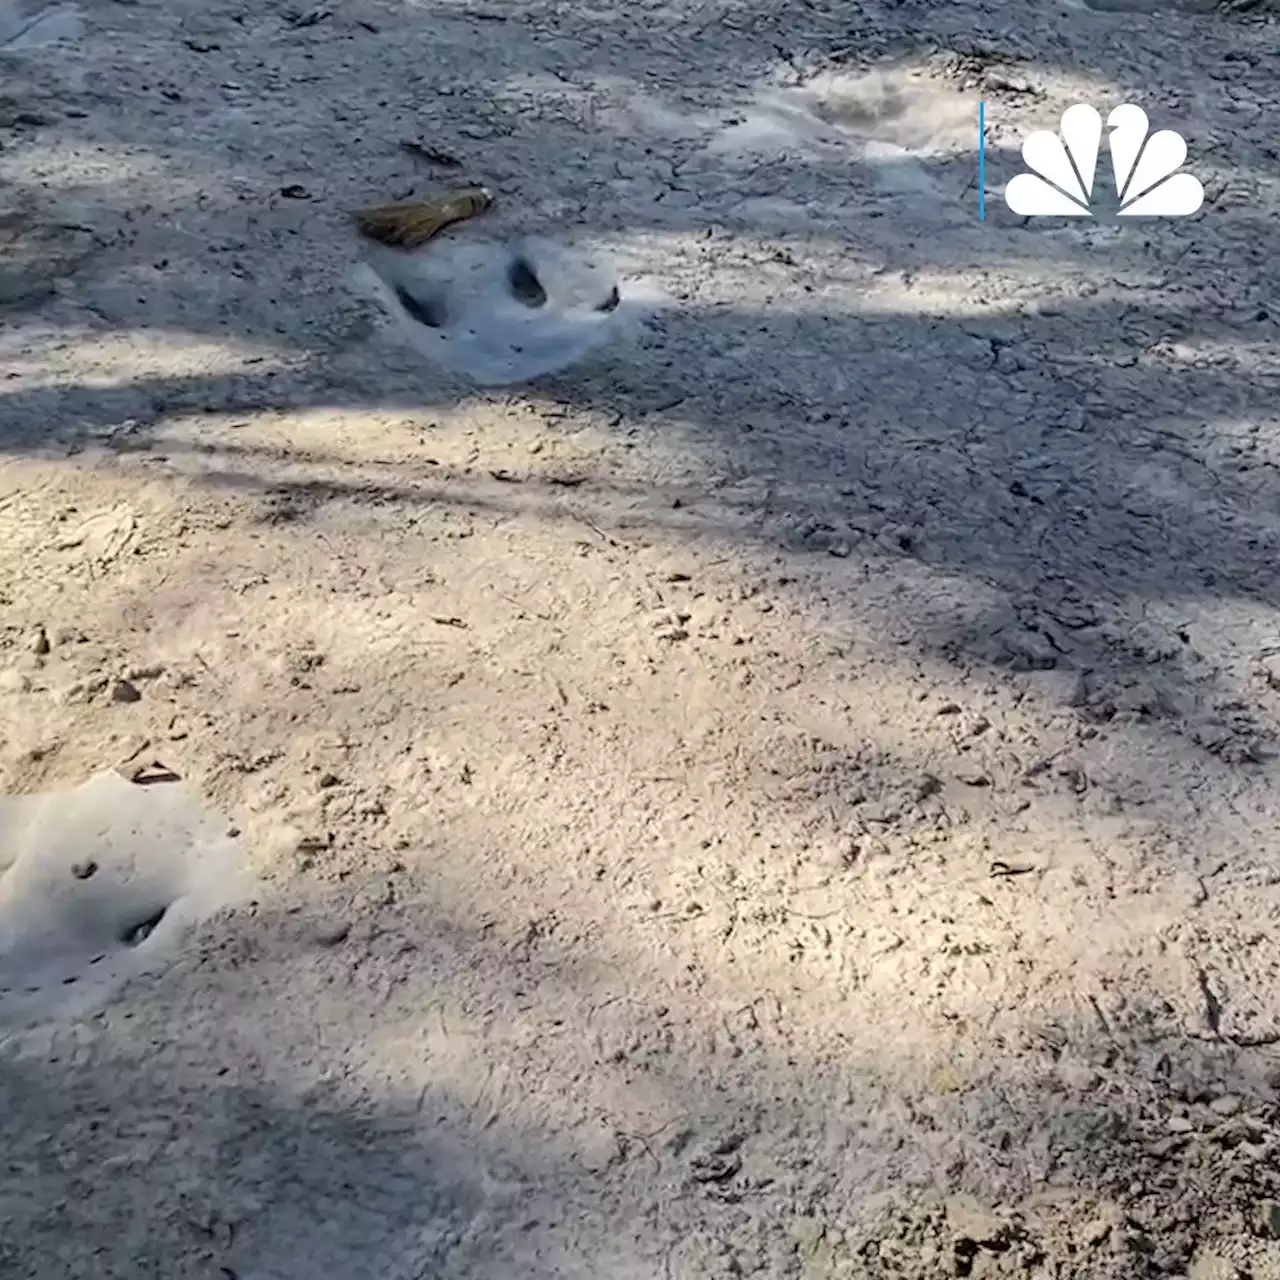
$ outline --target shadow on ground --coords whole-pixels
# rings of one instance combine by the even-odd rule
[[[683,299],[648,352],[531,391],[536,408],[611,420],[647,449],[685,449],[691,480],[678,492],[626,487],[603,468],[574,487],[574,503],[634,502],[631,524],[802,558],[845,612],[856,610],[859,567],[904,584],[899,623],[919,653],[982,669],[1165,669],[1176,694],[1203,698],[1222,673],[1198,655],[1195,624],[1135,641],[1131,615],[1186,609],[1213,643],[1212,614],[1226,602],[1268,612],[1277,606],[1275,461],[1262,426],[1274,416],[1273,323],[1262,287],[1275,225],[1245,215],[1208,238],[1209,217],[1122,246],[1129,277],[1102,287],[1084,268],[1098,248],[1071,232],[989,231],[921,216],[910,237],[863,213],[874,171],[805,165],[688,180],[685,207],[644,193],[682,184],[676,165],[602,130],[634,184],[618,197],[594,158],[541,173],[534,139],[582,140],[589,84],[689,33],[612,14],[620,33],[545,36],[552,8],[530,6],[493,24],[492,80],[423,106],[453,46],[474,38],[472,19],[416,14],[413,40],[393,23],[362,55],[400,48],[378,102],[342,71],[359,19],[296,33],[212,41],[145,7],[121,18],[171,60],[164,75],[126,55],[96,105],[142,101],[172,132],[150,210],[106,184],[94,261],[74,294],[40,315],[55,325],[83,303],[107,333],[247,338],[281,359],[282,371],[0,387],[0,449],[12,457],[106,443],[114,453],[192,451],[165,438],[168,418],[256,409],[419,410],[459,405],[464,392],[378,365],[350,332],[336,265],[342,209],[419,177],[395,146],[398,132],[480,133],[467,161],[532,203],[556,194],[604,228],[658,236],[731,220],[743,200],[856,191],[847,223],[815,261],[857,260],[837,306],[815,271],[809,307]],[[502,1276],[796,1274],[805,1260],[868,1275],[932,1276],[956,1261],[1022,1249],[1098,1277],[1176,1273],[1203,1239],[1247,1236],[1276,1192],[1272,1097],[1233,1045],[1193,1040],[1160,1002],[1126,991],[1124,1012],[1047,1010],[1038,1047],[993,1044],[988,1059],[940,1074],[852,1024],[839,1054],[818,1059],[778,1011],[713,1008],[674,1024],[659,985],[563,971],[542,928],[501,918],[466,925],[411,897],[365,913],[327,946],[272,911],[232,922],[168,980],[0,1066],[0,1110],[15,1125],[1,1210],[13,1275],[206,1276],[224,1280]],[[202,482],[287,498],[302,520],[329,502],[431,504],[500,512],[539,508],[543,483],[531,474],[515,487],[464,472],[393,476],[328,455],[286,459],[218,437],[194,465]],[[1164,93],[1226,52],[1230,28],[1149,20],[1145,56],[1111,38],[1090,43],[1087,70]],[[738,27],[720,64],[687,85],[679,105],[727,111],[791,42],[795,16],[741,10],[704,20]],[[1008,264],[1069,278],[1076,292],[965,319],[932,302],[909,306],[915,270],[965,276]],[[865,1245],[868,1195],[998,1187],[1031,1225],[965,1225],[924,1210]],[[714,233],[713,252],[781,294],[795,283],[788,236],[745,220],[739,234]],[[1032,32],[994,8],[979,15],[984,39],[1045,54],[1104,24],[1097,15],[1057,14]],[[330,108],[351,155],[378,126],[373,158],[338,167],[277,76],[331,84]],[[495,86],[534,67],[571,76],[556,107],[492,109]],[[973,13],[905,10],[878,29],[973,43]],[[97,145],[90,117],[69,116],[18,152],[34,158],[21,195],[45,200],[40,141]],[[904,272],[900,294],[874,314],[846,310],[858,281],[884,268]],[[823,42],[858,38],[860,17],[805,7]],[[961,205],[965,157],[921,170]],[[208,152],[205,121],[234,102],[239,131]],[[176,1002],[209,1018],[175,1044],[168,1019]],[[1241,170],[1264,160],[1235,133],[1222,153]],[[116,143],[136,155],[155,139],[125,122]],[[621,993],[646,1013],[612,1021],[605,1006]],[[1216,122],[1224,109],[1208,92],[1187,107]],[[102,1227],[116,1239],[109,1256],[83,1254]],[[891,1085],[907,1072],[926,1082],[910,1102]],[[1059,1209],[1027,1206],[1032,1191],[1057,1192]],[[1261,755],[1233,730],[1242,765]],[[487,1083],[500,1065],[512,1082],[495,1094]]]
[[[1223,604],[1266,611],[1280,605],[1280,507],[1274,451],[1261,425],[1273,415],[1275,375],[1194,354],[1216,332],[1193,307],[1078,299],[1037,317],[960,319],[936,314],[804,314],[721,308],[671,312],[659,343],[641,354],[526,390],[536,409],[626,425],[612,432],[618,444],[685,454],[689,480],[671,490],[619,479],[608,447],[596,470],[577,477],[573,497],[611,525],[622,505],[632,526],[804,557],[835,591],[856,584],[856,564],[887,551],[922,584],[902,601],[902,621],[920,650],[961,665],[1113,672],[1160,667],[1174,703],[1213,695],[1215,675],[1204,654]],[[222,417],[249,410],[425,411],[457,405],[456,390],[412,379],[395,387],[359,350],[335,356],[303,354],[264,374],[147,377],[108,387],[54,386],[0,393],[9,451],[104,444],[110,449],[190,455],[183,468],[200,482],[290,499],[302,515],[334,500],[518,511],[550,500],[535,472],[516,490],[441,468],[376,475],[324,452],[291,459],[239,445],[217,426]],[[209,457],[191,441],[164,440],[167,417],[210,414]],[[1153,606],[1186,614],[1144,640],[1126,632],[1124,616]],[[1227,750],[1255,760],[1267,745],[1256,729],[1225,734]]]
[[[1050,662],[1082,618],[1148,603],[1278,603],[1275,460],[1259,426],[1272,416],[1276,387],[1266,268],[1277,252],[1275,220],[1243,213],[1126,231],[1101,244],[1075,228],[1019,230],[1005,214],[982,228],[967,216],[972,155],[869,161],[783,153],[762,167],[703,151],[708,117],[727,124],[780,54],[778,17],[766,8],[700,14],[726,39],[724,60],[680,88],[651,93],[624,75],[623,34],[632,62],[677,57],[666,38],[688,20],[665,12],[646,24],[602,14],[615,37],[550,35],[554,7],[531,5],[491,13],[487,91],[451,83],[444,67],[413,60],[414,41],[460,52],[475,40],[475,17],[464,12],[382,21],[342,13],[300,28],[285,9],[258,14],[261,31],[236,19],[216,41],[176,13],[125,15],[130,40],[155,39],[177,58],[162,81],[142,54],[120,66],[118,83],[86,90],[134,106],[113,118],[121,157],[161,166],[157,178],[94,188],[93,205],[121,237],[88,273],[83,300],[107,331],[249,339],[283,355],[285,372],[35,387],[0,395],[0,449],[12,453],[117,434],[125,421],[134,444],[169,414],[263,408],[421,409],[458,403],[460,388],[390,373],[351,336],[338,259],[325,266],[344,213],[368,188],[424,178],[391,135],[411,123],[476,134],[468,149],[488,178],[516,177],[511,203],[556,195],[594,224],[630,234],[674,234],[720,224],[715,270],[751,277],[779,298],[757,306],[692,298],[669,312],[644,356],[533,389],[534,402],[612,417],[689,449],[727,520],[778,544],[842,545],[886,528],[913,560],[1000,590],[1012,604],[1040,596],[1060,637],[1045,632],[1029,662]],[[829,62],[867,35],[867,57],[967,35],[946,66],[958,86],[987,62],[1035,53],[1042,66],[1064,60],[1068,34],[1114,30],[1110,15],[1064,11],[1008,28],[999,11],[961,17],[911,11],[850,14],[807,6],[806,38]],[[1081,44],[1087,71],[1117,86],[1164,58],[1150,93],[1216,58],[1248,67],[1229,45],[1242,29],[1212,18],[1126,18],[1150,41],[1147,55],[1098,37]],[[940,300],[908,307],[916,271],[951,272],[972,295],[986,266],[1058,273],[1066,260],[1082,270],[1033,302],[991,300],[987,314],[956,318]],[[807,244],[838,240],[863,273],[834,283],[815,274],[798,296],[783,222],[764,232],[733,212],[773,198],[835,214]],[[304,137],[286,81],[310,84],[324,65],[334,70],[333,127],[386,138],[339,171]],[[211,135],[203,96],[180,88],[226,72],[261,80],[260,98]],[[400,49],[376,108],[337,75],[352,51],[395,39]],[[602,189],[597,164],[574,151],[587,119],[632,168]],[[842,309],[869,277],[888,268],[905,272],[897,299],[860,315]],[[665,150],[625,132],[646,101],[662,127],[694,129]],[[559,143],[567,162],[548,181],[515,161],[539,137]],[[62,117],[51,136],[61,147],[98,141],[98,113]],[[38,130],[29,140],[36,175],[17,179],[31,199],[44,199]],[[1095,267],[1102,252],[1139,275],[1099,285]],[[539,75],[561,85],[557,109],[526,94]],[[934,213],[902,186],[915,173],[943,203]],[[305,173],[310,200],[283,197],[285,168]],[[964,655],[965,622],[938,648]],[[423,106],[423,77],[451,94]],[[640,197],[653,181],[685,202]],[[155,208],[130,206],[139,189],[158,193]],[[1012,167],[1013,153],[992,151],[992,173]],[[1203,33],[1209,48],[1193,54],[1182,32]],[[157,118],[167,120],[165,150],[155,150]],[[596,102],[598,84],[629,89]]]
[[[1248,1249],[1260,1202],[1276,1193],[1277,1116],[1266,1081],[1250,1077],[1231,1046],[1193,1042],[1160,1005],[1128,992],[1123,1015],[1047,1010],[1032,1046],[993,1045],[985,1060],[930,1068],[890,1044],[850,1035],[840,1055],[815,1057],[796,1040],[785,997],[730,1010],[711,997],[688,1024],[667,1013],[656,973],[566,962],[552,921],[535,930],[502,911],[462,924],[401,883],[402,900],[353,906],[345,934],[301,908],[245,912],[204,933],[177,969],[87,1022],[9,1043],[0,1066],[0,1100],[8,1120],[2,1256],[11,1276],[176,1276],[276,1280],[447,1277],[679,1276],[792,1275],[821,1266],[850,1277],[963,1275],[956,1261],[985,1255],[990,1272],[1139,1277],[1179,1273],[1199,1247]],[[942,1198],[977,1188],[1000,1189],[995,1204]],[[900,1096],[924,1076],[934,1085],[904,1110]],[[167,1020],[178,1007],[193,1017],[177,1041]],[[337,1040],[368,1021],[369,1040]]]

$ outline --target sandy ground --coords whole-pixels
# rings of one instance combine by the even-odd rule
[[[0,55],[0,791],[0,936],[9,968],[38,951],[43,975],[0,994],[0,1268],[5,1276],[260,1280],[1019,1276],[1280,1277],[1280,553],[1276,32],[1264,8],[1142,14],[1043,4],[492,3],[92,1],[78,45]],[[644,342],[535,387],[480,394],[416,362],[351,288],[351,208],[467,180],[499,192],[494,226],[585,236],[670,299]],[[1081,97],[1102,108],[1132,99],[1184,136],[1209,198],[1193,219],[1135,226],[1026,224],[999,204],[1023,135]],[[86,1007],[99,931],[107,950],[167,943],[166,962]],[[181,775],[166,844],[149,835],[152,812],[111,769],[141,760]],[[989,217],[976,220],[976,116],[987,102]],[[452,152],[456,169],[430,168],[403,141]],[[197,929],[160,929],[180,902]]]

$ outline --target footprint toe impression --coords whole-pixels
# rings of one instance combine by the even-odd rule
[[[507,280],[512,293],[518,300],[533,308],[543,307],[549,297],[526,258],[517,255],[512,261],[508,269]]]
[[[132,977],[161,968],[179,949],[189,928],[242,896],[241,851],[227,835],[225,820],[198,807],[178,780],[139,787],[112,770],[70,790],[23,797],[0,796],[0,846],[13,856],[0,883],[0,1030],[29,1026],[64,1016],[82,1016],[111,1002]]]
[[[394,289],[396,298],[409,316],[418,323],[430,328],[438,329],[443,327],[447,319],[447,311],[441,299],[422,299],[410,293],[402,286],[397,284]]]
[[[132,947],[138,946],[149,938],[164,918],[168,911],[168,906],[163,906],[149,912],[122,931],[119,939],[124,945]]]

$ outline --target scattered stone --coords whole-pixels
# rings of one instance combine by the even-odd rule
[[[47,663],[47,657],[28,650],[23,650],[17,654],[13,668],[30,673],[44,670]]]
[[[794,1218],[790,1227],[790,1233],[800,1253],[807,1257],[815,1251],[825,1235],[825,1224],[819,1219],[808,1216]]]
[[[389,879],[380,879],[367,887],[363,895],[366,903],[376,909],[393,905],[396,900],[395,884]]]
[[[997,72],[990,72],[986,75],[985,83],[988,90],[1024,94],[1028,94],[1036,92],[1031,85],[1025,78],[1007,75]]]
[[[1077,795],[1082,795],[1089,789],[1089,783],[1087,775],[1082,767],[1074,762],[1066,762],[1058,770],[1058,775],[1065,780],[1071,791]]]
[[[1254,1209],[1253,1220],[1253,1226],[1256,1234],[1264,1238],[1280,1240],[1280,1201],[1272,1199],[1266,1199],[1257,1203]]]
[[[1194,1124],[1188,1117],[1180,1115],[1174,1115],[1169,1117],[1167,1123],[1167,1127],[1171,1133],[1180,1134],[1191,1133],[1194,1129]]]
[[[1086,1248],[1094,1248],[1105,1242],[1112,1233],[1115,1224],[1112,1218],[1105,1216],[1100,1216],[1086,1223],[1080,1231],[1080,1240]]]
[[[984,1208],[971,1197],[959,1194],[948,1198],[945,1205],[947,1221],[955,1239],[958,1254],[967,1245],[982,1248],[998,1248],[1010,1238],[1010,1224],[998,1215]]]
[[[320,789],[329,789],[339,785],[341,780],[336,774],[330,771],[326,771],[321,773],[317,779],[317,787]]]
[[[803,1248],[812,1248],[825,1236],[825,1225],[820,1219],[810,1216],[801,1216],[794,1219],[791,1225],[790,1234],[799,1246]]]
[[[937,776],[925,772],[917,782],[915,786],[915,801],[920,802],[941,793],[943,789],[943,783]]]
[[[1098,619],[1097,609],[1087,601],[1075,598],[1068,598],[1050,607],[1046,610],[1059,625],[1071,630],[1081,630],[1097,625]]]
[[[818,521],[809,521],[798,530],[799,540],[809,550],[818,552],[829,551],[839,538],[838,531],[831,525]]]
[[[408,139],[401,142],[400,146],[403,151],[430,164],[445,168],[457,169],[463,166],[463,161],[453,154],[442,149],[426,144],[414,139]]]
[[[1267,653],[1260,659],[1258,665],[1259,673],[1271,688],[1280,690],[1280,653]]]
[[[111,700],[116,703],[127,704],[135,703],[141,700],[142,695],[135,685],[126,679],[118,679],[111,688]]]
[[[55,691],[53,695],[55,702],[61,705],[72,705],[86,703],[97,693],[102,691],[107,685],[105,678],[96,677],[86,680],[75,680]]]
[[[958,1094],[964,1089],[964,1079],[956,1069],[948,1064],[943,1064],[934,1074],[932,1080],[933,1087],[941,1094]]]
[[[286,665],[288,669],[298,674],[305,674],[315,670],[324,664],[326,655],[315,650],[305,649],[291,654],[286,659]]]
[[[1228,1149],[1234,1149],[1246,1144],[1259,1148],[1265,1143],[1267,1135],[1265,1128],[1255,1119],[1241,1115],[1236,1115],[1220,1124],[1208,1135],[1211,1142],[1218,1146]]]
[[[1072,686],[1066,697],[1066,705],[1074,709],[1085,708],[1089,704],[1090,690],[1088,673],[1082,670],[1075,673]]]
[[[332,15],[332,10],[322,5],[318,5],[303,11],[289,10],[286,14],[286,20],[293,28],[302,29],[316,25]]]
[[[1152,1155],[1160,1159],[1166,1159],[1173,1153],[1182,1149],[1190,1143],[1193,1135],[1189,1133],[1175,1133],[1151,1143],[1148,1149]]]
[[[1242,1107],[1242,1100],[1236,1095],[1227,1094],[1216,1098],[1208,1104],[1212,1111],[1219,1116],[1228,1117],[1236,1115]]]
[[[742,1162],[738,1150],[739,1142],[732,1138],[718,1143],[710,1150],[693,1158],[691,1162],[691,1174],[695,1181],[703,1183],[723,1183],[731,1179],[741,1170]]]
[[[916,550],[916,544],[910,530],[904,526],[890,523],[881,529],[875,540],[878,546],[883,550],[892,554],[911,554]]]
[[[852,868],[857,862],[862,853],[862,843],[857,835],[845,834],[837,841],[836,852],[839,866],[846,870]]]
[[[349,937],[351,929],[350,923],[345,921],[330,921],[317,926],[313,932],[313,939],[317,945],[324,947],[331,947],[340,944]]]
[[[844,1261],[837,1249],[836,1242],[829,1238],[824,1237],[804,1256],[803,1273],[807,1280],[826,1280],[844,1272]]]
[[[33,213],[16,214],[0,213],[0,305],[30,304],[54,293],[58,280],[72,274],[87,258],[92,246],[92,237],[71,230],[47,225]]]
[[[1022,672],[1051,670],[1058,666],[1059,658],[1058,653],[1043,633],[1023,627],[1007,629],[1000,637],[1004,648],[1004,660],[1012,670]]]
[[[16,669],[11,669],[0,673],[0,693],[24,693],[29,692],[32,686],[32,681],[26,673]]]
[[[1244,1280],[1245,1274],[1234,1264],[1216,1252],[1206,1251],[1197,1255],[1193,1261],[1187,1274],[1187,1280]]]
[[[73,877],[79,880],[88,880],[98,871],[98,865],[93,859],[86,859],[72,864],[70,870]]]
[[[44,627],[40,626],[35,629],[28,638],[27,647],[30,652],[42,656],[47,655],[50,651],[50,642]]]

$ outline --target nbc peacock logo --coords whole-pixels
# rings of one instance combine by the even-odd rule
[[[1148,116],[1139,106],[1129,103],[1114,108],[1106,123],[1119,217],[1186,217],[1196,212],[1204,201],[1204,188],[1197,178],[1180,170],[1188,155],[1185,140],[1173,130],[1160,130],[1148,136]],[[1005,187],[1005,201],[1010,210],[1022,216],[1095,216],[1094,183],[1103,128],[1102,118],[1092,106],[1077,103],[1062,114],[1059,135],[1045,129],[1029,135],[1022,146],[1022,158],[1030,172],[1017,175]]]

